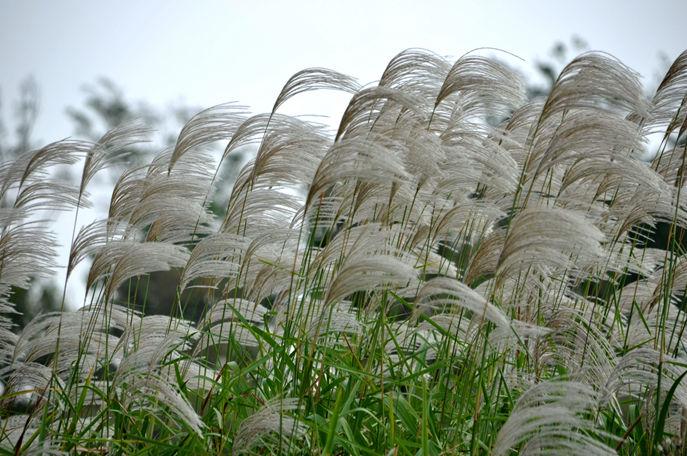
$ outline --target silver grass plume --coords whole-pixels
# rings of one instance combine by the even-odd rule
[[[241,422],[233,440],[232,455],[238,455],[250,450],[257,444],[265,445],[269,448],[279,448],[283,451],[291,445],[291,440],[297,439],[306,432],[307,427],[289,414],[299,408],[298,400],[294,398],[287,398],[283,399],[277,398],[268,402],[253,414]]]
[[[511,415],[499,432],[494,446],[492,450],[495,455],[509,454],[511,450],[519,447],[519,454],[536,454],[553,455],[568,454],[611,455],[616,454],[614,450],[587,433],[595,430],[595,423],[585,415],[593,412],[597,405],[598,395],[593,389],[582,383],[559,381],[551,381],[535,385],[520,396]]]

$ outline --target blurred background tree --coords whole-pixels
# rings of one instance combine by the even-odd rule
[[[23,151],[28,150],[32,147],[32,136],[33,130],[39,111],[39,90],[36,82],[33,77],[27,77],[20,85],[19,92],[11,107],[14,126],[14,134],[10,134],[8,126],[0,115],[0,159],[2,162],[12,159],[17,155]],[[4,101],[0,92],[0,107],[2,107]]]
[[[589,44],[582,38],[574,35],[568,42],[562,41],[558,41],[552,46],[548,52],[548,56],[544,59],[536,59],[534,63],[534,67],[537,73],[543,80],[542,82],[530,81],[527,86],[527,94],[529,98],[545,97],[549,93],[562,69],[573,58],[581,53],[589,50]]]
[[[134,147],[122,162],[117,164],[110,174],[110,183],[125,168],[148,162],[153,152],[162,148],[173,146],[179,130],[200,108],[181,104],[164,110],[154,108],[142,101],[134,102],[127,100],[122,91],[115,83],[105,77],[83,87],[84,99],[76,106],[66,107],[66,113],[73,123],[75,138],[96,141],[107,131],[125,122],[140,120],[161,134],[156,145]],[[38,86],[32,77],[27,77],[21,84],[16,99],[12,102],[11,117],[12,130],[0,115],[0,161],[4,162],[15,159],[21,153],[40,146],[34,137],[34,128],[40,109],[40,95]],[[168,313],[175,298],[178,270],[166,273],[157,273],[133,282],[146,283],[146,287],[157,291],[153,294],[144,293],[144,287],[122,286],[117,297],[133,307],[151,314]],[[13,322],[21,328],[39,313],[59,310],[61,306],[61,290],[55,283],[35,280],[28,290],[13,288],[11,299],[20,313],[13,315]],[[201,309],[205,306],[202,298],[190,293],[182,297],[189,302],[188,309]],[[187,317],[197,317],[188,313]],[[3,206],[10,203],[2,201]]]

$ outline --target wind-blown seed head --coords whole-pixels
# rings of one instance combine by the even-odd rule
[[[330,69],[322,68],[309,68],[300,71],[293,75],[287,82],[278,96],[273,106],[272,113],[276,112],[279,107],[295,95],[309,91],[327,89],[339,90],[353,94],[359,91],[361,87],[354,79],[348,76]]]
[[[115,163],[125,160],[132,152],[132,147],[141,143],[147,142],[152,131],[139,121],[137,122],[126,123],[118,126],[105,133],[90,149],[87,153],[79,186],[79,195],[84,194],[86,188],[95,175],[99,172]]]
[[[508,115],[511,110],[525,102],[525,95],[524,84],[518,74],[497,60],[472,55],[468,55],[460,58],[453,66],[449,72],[435,100],[435,107],[454,94],[460,95],[457,101],[459,109],[471,115]]]
[[[217,141],[230,139],[234,132],[241,124],[245,119],[245,108],[241,106],[231,103],[226,103],[206,109],[197,114],[185,124],[178,136],[173,152],[170,157],[168,171],[172,170],[180,159],[186,154],[193,149]]]
[[[500,280],[531,270],[540,272],[547,276],[553,276],[567,271],[574,266],[581,272],[605,257],[601,244],[604,239],[603,233],[580,214],[573,211],[550,208],[529,208],[522,211],[513,219],[500,256],[497,273]]]
[[[284,450],[290,447],[291,441],[299,438],[306,432],[307,426],[289,414],[299,408],[299,404],[296,398],[273,399],[264,405],[256,412],[241,422],[233,440],[232,454],[237,455],[248,451],[260,442],[272,448],[276,447]]]
[[[596,408],[598,396],[593,389],[582,383],[559,381],[549,381],[533,386],[520,397],[511,415],[499,432],[492,452],[496,455],[505,455],[520,446],[519,454],[547,454],[554,455],[567,454],[610,455],[617,454],[610,447],[586,433],[595,429],[595,424],[584,414]]]

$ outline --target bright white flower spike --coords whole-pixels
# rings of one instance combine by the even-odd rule
[[[323,68],[309,68],[298,72],[289,79],[282,89],[273,106],[272,113],[276,112],[279,107],[295,95],[309,91],[326,89],[333,90],[339,90],[354,94],[360,90],[361,86],[351,77],[335,71]]]
[[[260,443],[271,448],[281,448],[284,452],[292,445],[291,440],[299,439],[307,430],[307,426],[288,414],[295,411],[299,408],[298,398],[286,398],[284,399],[274,399],[268,402],[252,415],[242,421],[234,437],[232,455],[238,455],[250,450]]]
[[[169,170],[172,170],[180,159],[191,150],[212,142],[222,140],[228,140],[245,119],[246,108],[230,103],[215,106],[202,111],[194,116],[182,129],[178,137],[172,154],[169,161]]]
[[[542,274],[555,276],[565,272],[573,266],[583,271],[606,257],[601,244],[604,239],[603,233],[586,219],[584,215],[573,211],[554,208],[527,208],[513,218],[499,261],[497,276],[500,281],[531,270]]]
[[[533,386],[520,397],[511,415],[499,432],[492,451],[494,455],[505,455],[519,447],[519,455],[577,455],[581,454],[599,456],[617,454],[613,449],[586,433],[595,430],[595,423],[584,415],[596,409],[599,395],[590,387],[582,383],[557,381],[550,381]]]
[[[483,320],[489,321],[502,328],[508,328],[510,325],[510,319],[497,307],[476,291],[470,288],[465,284],[453,279],[445,278],[434,278],[426,283],[426,285],[420,290],[418,297],[420,304],[419,309],[426,308],[434,309],[440,312],[445,311],[455,312],[461,308],[467,309],[473,313],[473,319],[478,321]]]
[[[95,175],[102,170],[118,162],[122,162],[131,154],[133,146],[147,141],[152,131],[140,122],[132,122],[124,124],[112,129],[103,135],[93,146],[88,152],[84,164],[79,190],[80,195],[84,194],[86,188]]]

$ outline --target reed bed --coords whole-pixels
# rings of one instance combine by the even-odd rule
[[[95,142],[64,139],[0,165],[0,380],[0,448],[3,454],[483,454],[667,454],[687,451],[687,368],[685,296],[687,285],[687,207],[681,197],[687,165],[687,51],[677,58],[653,96],[646,96],[636,73],[604,53],[584,53],[566,65],[546,99],[527,100],[523,78],[500,60],[471,53],[453,63],[428,51],[411,49],[394,56],[376,84],[363,87],[348,75],[321,68],[304,69],[286,82],[270,113],[252,115],[236,104],[219,105],[195,115],[181,131],[174,147],[160,152],[149,164],[126,170],[114,185],[107,218],[77,227],[78,210],[89,205],[88,184],[151,134],[141,123],[122,125]],[[79,264],[90,264],[83,308],[40,315],[19,332],[11,326],[12,289],[66,267],[68,281]],[[303,92],[325,89],[352,95],[337,130],[279,113],[282,105]],[[142,289],[155,296],[148,274],[171,269],[179,274],[171,315],[151,315],[127,301],[121,289]],[[250,145],[258,153],[239,173],[222,217],[209,210],[218,176],[228,157]],[[76,210],[68,264],[57,264],[54,226],[46,212]],[[196,321],[186,320],[189,288],[203,295],[207,304]],[[59,181],[52,170],[69,166],[81,176],[78,182]],[[206,146],[221,140],[225,147],[220,159],[213,158]]]

